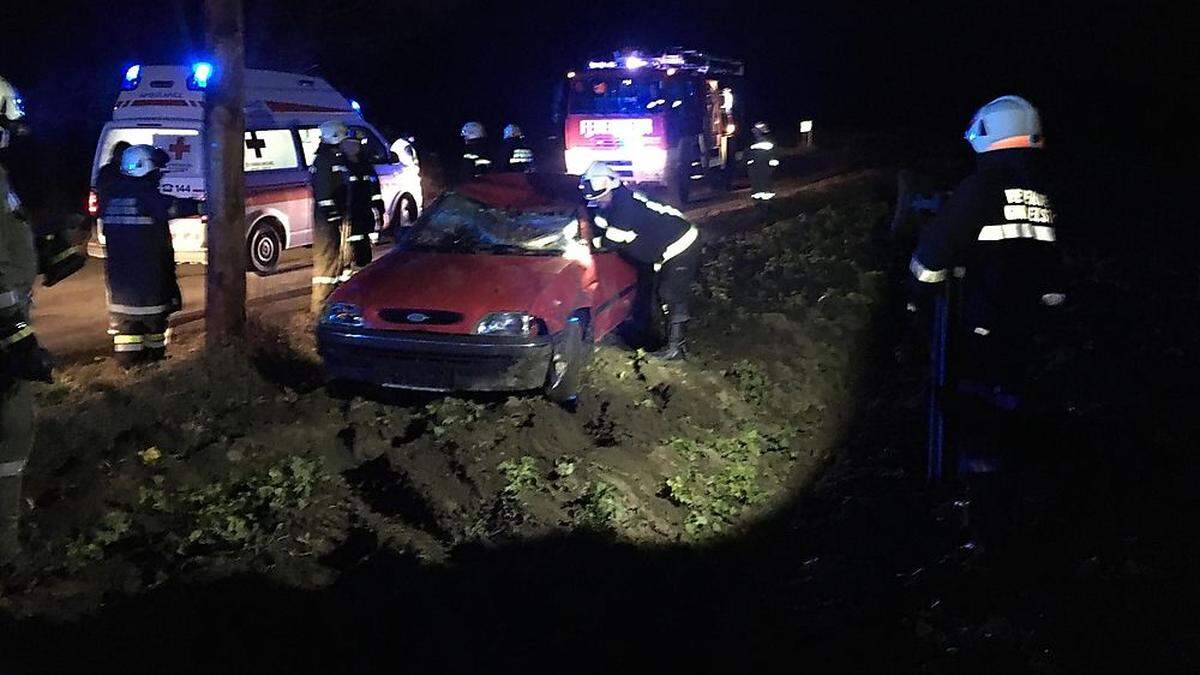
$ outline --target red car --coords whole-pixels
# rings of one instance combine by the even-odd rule
[[[591,218],[580,198],[575,177],[558,174],[511,174],[488,175],[442,196],[398,240],[396,248],[345,283],[331,297],[318,324],[318,348],[331,378],[396,388],[429,391],[491,391],[543,389],[555,401],[570,402],[577,396],[581,370],[596,342],[632,318],[638,305],[638,271],[614,252],[595,248]]]

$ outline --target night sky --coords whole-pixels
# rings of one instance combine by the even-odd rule
[[[413,132],[431,148],[447,144],[465,119],[478,118],[494,128],[511,119],[533,132],[546,133],[553,84],[582,59],[623,46],[688,46],[746,60],[745,102],[750,116],[785,126],[810,115],[825,125],[877,129],[914,129],[943,138],[960,134],[976,106],[1002,93],[1022,93],[1043,109],[1051,142],[1071,153],[1096,151],[1161,166],[1197,152],[1192,116],[1178,102],[1195,94],[1197,47],[1185,21],[1166,12],[1170,3],[1138,2],[1053,3],[1045,2],[869,3],[639,2],[519,2],[316,0],[247,0],[247,60],[248,66],[316,72],[364,105],[365,115],[388,133]],[[0,25],[1,72],[23,91],[40,147],[65,165],[67,185],[83,181],[98,130],[109,111],[122,70],[130,63],[187,62],[204,53],[198,0],[39,1],[6,0]]]

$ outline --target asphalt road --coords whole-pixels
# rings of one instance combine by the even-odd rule
[[[84,269],[54,287],[35,289],[32,321],[40,341],[59,361],[77,361],[108,354],[111,350],[106,303],[103,260],[91,258]],[[247,273],[247,309],[250,316],[267,317],[307,312],[311,280],[311,254],[309,249],[301,248],[285,252],[278,272],[265,277]],[[171,317],[172,332],[177,335],[203,331],[204,283],[204,265],[185,264],[177,267],[184,303],[183,310]],[[776,181],[779,197],[785,197],[810,183],[840,171],[840,163],[827,157],[814,156],[806,159],[790,158],[792,177]],[[714,215],[752,206],[748,188],[727,193],[702,193],[686,214],[699,222]],[[376,248],[376,257],[389,250],[385,244]]]

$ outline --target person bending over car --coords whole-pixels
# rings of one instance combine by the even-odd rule
[[[658,296],[669,319],[668,346],[653,355],[664,360],[676,360],[686,357],[685,326],[689,318],[689,295],[698,269],[700,250],[698,230],[674,207],[656,202],[624,185],[615,171],[605,163],[595,162],[582,175],[580,185],[589,206],[596,210],[594,221],[603,234],[598,237],[614,246],[627,258],[642,267],[652,269],[657,275]]]

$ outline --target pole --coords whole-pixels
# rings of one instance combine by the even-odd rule
[[[246,288],[245,269],[245,188],[243,166],[245,122],[243,103],[244,61],[244,20],[241,0],[204,0],[206,42],[213,59],[213,74],[208,86],[205,124],[207,204],[206,345],[209,349],[244,337]]]
[[[945,417],[943,408],[947,378],[947,347],[950,319],[950,301],[947,290],[948,285],[944,283],[933,301],[930,359],[930,378],[928,402],[928,425],[926,479],[931,484],[939,484],[943,477],[943,462],[945,446]]]

